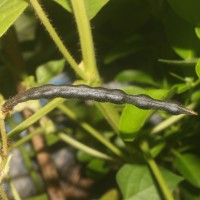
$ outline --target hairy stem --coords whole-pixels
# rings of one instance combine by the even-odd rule
[[[80,39],[80,41],[82,52],[83,59],[84,65],[84,69],[86,70],[87,80],[89,83],[89,85],[93,85],[95,86],[100,85],[100,77],[98,72],[96,63],[94,46],[92,36],[91,30],[90,23],[86,10],[85,3],[84,1],[76,0],[71,0],[71,2],[73,9],[74,14],[76,21],[77,26]]]
[[[87,80],[87,78],[85,74],[78,65],[69,52],[65,46],[52,25],[49,20],[46,14],[42,8],[37,0],[30,0],[30,2],[36,13],[39,18],[47,30],[52,39],[55,43],[58,48],[68,62],[74,70],[82,79]]]

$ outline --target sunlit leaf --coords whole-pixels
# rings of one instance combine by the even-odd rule
[[[14,23],[17,18],[21,15],[28,5],[28,2],[24,0],[0,0],[0,33],[0,37],[7,31],[10,26]]]
[[[85,2],[87,11],[89,18],[90,19],[94,18],[99,11],[107,4],[109,0],[84,0]],[[70,12],[72,12],[72,10],[71,5],[69,0],[53,0],[56,2],[60,5],[65,9]]]
[[[130,141],[132,141],[137,135],[138,131],[142,128],[146,121],[152,113],[152,111],[146,110],[142,110],[138,108],[131,105],[127,105],[123,111],[122,115],[121,115],[119,128],[120,132],[120,136],[121,136],[123,140]]]
[[[70,12],[72,12],[71,3],[70,5],[70,0],[52,0],[55,1],[57,3],[65,9]]]
[[[128,141],[132,141],[136,137],[138,132],[143,126],[153,111],[151,110],[143,110],[136,107],[132,105],[126,105],[122,113],[120,120],[119,128],[121,137],[125,140]],[[149,90],[143,93],[147,94],[156,99],[163,99],[167,93],[169,91],[165,90]]]

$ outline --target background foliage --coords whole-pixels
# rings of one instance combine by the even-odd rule
[[[199,88],[200,68],[200,62],[198,58],[200,54],[200,14],[199,10],[200,4],[199,0],[155,0],[117,0],[113,1],[103,0],[68,0],[40,1],[45,10],[51,23],[46,18],[36,1],[14,0],[0,0],[0,34],[1,38],[0,69],[0,90],[5,99],[22,90],[38,85],[49,83],[61,84],[66,83],[87,84],[93,86],[102,85],[106,87],[119,88],[130,94],[147,94],[157,99],[175,99],[198,112],[199,108],[198,104],[200,96]],[[44,178],[45,190],[38,175],[44,176],[41,163],[35,149],[34,137],[39,135],[45,142],[45,147],[50,155],[59,149],[69,145],[76,149],[75,159],[82,170],[81,176],[89,177],[93,182],[90,190],[86,190],[86,196],[79,196],[77,199],[124,199],[128,200],[151,199],[177,199],[192,200],[200,199],[200,178],[199,117],[185,116],[171,116],[167,113],[142,110],[130,105],[118,106],[110,104],[102,104],[55,99],[46,104],[36,102],[19,105],[13,113],[24,112],[24,119],[15,114],[6,120],[9,140],[13,142],[8,147],[8,152],[19,147],[37,191],[34,197],[25,197],[17,191],[16,187],[6,175],[8,170],[11,157],[2,156],[0,182],[7,179],[15,199],[42,199],[53,198],[50,193],[48,181]],[[33,172],[31,162],[37,158],[40,170]],[[2,198],[6,199],[7,195],[1,185],[0,190]],[[59,186],[62,195],[70,199],[77,198],[67,196],[63,188]],[[2,143],[4,154],[6,149],[5,139],[2,133]],[[22,138],[20,132],[27,129],[29,133]],[[32,109],[32,115],[26,115],[26,108]],[[25,145],[30,144],[32,140],[33,146],[25,150]],[[58,175],[57,180],[60,185],[61,180]],[[52,29],[51,24],[55,27],[56,32]],[[34,124],[34,129],[28,128]],[[57,33],[62,39],[57,38]]]

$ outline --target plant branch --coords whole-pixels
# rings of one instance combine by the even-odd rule
[[[113,161],[113,158],[103,153],[98,151],[83,144],[75,140],[69,136],[64,133],[60,133],[59,132],[58,137],[61,139],[65,142],[76,148],[85,152],[88,153],[88,154],[102,159],[109,160]]]
[[[146,160],[151,170],[155,177],[156,181],[157,181],[160,188],[166,200],[172,200],[174,199],[161,173],[156,163],[150,153],[149,148],[147,141],[143,141],[140,146],[144,154]]]
[[[60,51],[71,66],[74,70],[82,79],[87,80],[87,78],[84,73],[73,58],[65,46],[52,25],[49,20],[46,14],[37,0],[30,0],[30,2],[40,20],[43,24],[47,30],[52,39]]]
[[[115,146],[100,133],[87,123],[83,121],[78,121],[76,114],[71,110],[67,107],[62,104],[58,105],[59,106],[57,107],[69,117],[73,120],[75,120],[80,126],[81,127],[85,130],[91,135],[104,145],[111,151],[116,155],[120,157],[123,157],[123,154],[121,150]]]
[[[45,115],[57,107],[57,106],[65,101],[66,100],[61,98],[57,98],[53,100],[43,107],[37,112],[35,113],[30,117],[22,122],[10,131],[8,134],[9,137],[12,137],[12,139],[18,135],[19,133],[27,128],[38,120],[43,116]]]
[[[32,137],[36,135],[43,134],[45,130],[44,128],[39,128],[33,131],[29,134],[22,138],[18,140],[10,147],[9,148],[8,150],[9,152],[18,147],[19,147],[25,143],[32,139]]]
[[[85,71],[86,69],[87,80],[89,83],[89,85],[93,85],[95,86],[100,85],[100,77],[98,72],[96,63],[94,46],[93,41],[91,30],[90,23],[86,10],[85,3],[84,1],[76,0],[71,0],[71,2],[74,14],[76,21],[77,26],[80,39],[81,46],[83,59],[84,67]]]

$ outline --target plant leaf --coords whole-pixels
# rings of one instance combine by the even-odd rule
[[[198,59],[195,70],[196,70],[196,73],[199,78],[200,78],[200,59]]]
[[[200,38],[200,27],[196,26],[198,27],[195,27],[195,32],[199,40]]]
[[[153,81],[152,77],[145,73],[141,71],[137,70],[125,70],[121,72],[115,77],[115,80],[118,82],[131,82],[129,81],[133,82],[147,84],[154,86],[158,86],[158,84],[157,83]]]
[[[14,23],[17,18],[21,15],[28,5],[27,1],[23,0],[0,0],[0,33],[0,37],[7,31],[10,26]]]
[[[170,5],[174,10],[177,14],[189,22],[195,24],[193,25],[197,25],[200,24],[200,11],[199,13],[200,1],[198,0],[189,0],[191,1],[185,0],[168,0],[168,2]]]
[[[84,0],[85,2],[86,7],[88,14],[90,20],[93,19],[102,8],[104,6],[108,3],[109,0]],[[68,0],[53,0],[56,2],[60,5],[65,9],[70,12],[72,12],[72,7],[71,9],[70,1]]]
[[[167,18],[165,22],[165,25],[167,36],[172,47],[175,52],[181,57],[186,60],[187,59],[192,59],[197,57],[200,53],[200,41],[195,33],[195,26],[189,23],[175,14],[172,10],[170,10],[167,16]]]
[[[119,128],[122,139],[128,141],[133,141],[135,137],[136,137],[138,132],[143,126],[153,111],[151,110],[143,110],[136,107],[132,105],[126,105],[124,109],[120,118]],[[169,90],[156,89],[158,90],[152,89],[154,90],[149,90],[145,92],[144,93],[156,99],[163,99],[167,93],[168,91]]]
[[[119,191],[116,189],[114,188],[109,190],[104,194],[102,194],[104,195],[100,197],[100,200],[119,200]]]
[[[67,11],[72,13],[72,8],[71,7],[70,0],[52,0],[54,1],[64,8],[66,11],[67,9]]]
[[[175,166],[178,171],[194,186],[200,188],[200,170],[199,172],[200,166],[200,158],[197,156],[193,154],[187,154],[181,155],[180,153],[176,152],[174,152],[174,153],[176,157]]]
[[[55,77],[55,75],[56,75],[62,71],[65,65],[65,61],[64,59],[60,59],[62,60],[50,61],[44,64],[39,66],[36,70],[37,83],[42,84],[46,83],[51,80],[51,79]]]
[[[121,191],[123,195],[123,199],[128,200],[148,199],[159,200],[161,199],[158,188],[156,187],[155,180],[152,174],[149,169],[146,165],[136,165],[126,164],[118,171],[117,176],[117,182]],[[171,192],[172,191],[173,191],[178,183],[182,181],[184,179],[181,177],[176,175],[165,169],[161,168],[161,172]]]

